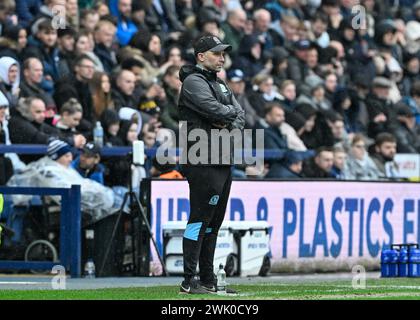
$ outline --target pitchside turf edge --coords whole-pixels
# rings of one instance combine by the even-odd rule
[[[280,299],[309,300],[332,299],[373,299],[377,300],[390,299],[411,299],[420,300],[420,279],[405,279],[367,279],[366,284],[366,289],[353,289],[351,281],[342,281],[326,282],[314,281],[278,284],[238,285],[231,287],[240,291],[240,295],[224,297],[212,294],[195,296],[191,295],[178,295],[179,286],[162,286],[131,288],[121,288],[86,290],[0,290],[0,300],[20,300],[24,299],[37,300],[155,300],[216,299],[249,300],[262,299]]]

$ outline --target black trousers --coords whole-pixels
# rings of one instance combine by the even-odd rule
[[[218,232],[224,219],[225,213],[230,191],[232,179],[231,166],[187,166],[183,168],[183,172],[187,179],[189,184],[190,194],[190,215],[184,235],[183,240],[184,277],[187,281],[196,275],[197,262],[199,264],[199,270],[200,280],[206,282],[214,282],[213,263]]]

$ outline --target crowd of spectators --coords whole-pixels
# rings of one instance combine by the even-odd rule
[[[107,186],[127,186],[130,167],[126,159],[118,157],[101,157],[97,147],[92,145],[94,129],[98,121],[104,129],[104,146],[131,146],[135,140],[143,140],[147,149],[156,147],[167,129],[178,132],[178,115],[177,102],[181,86],[179,71],[184,65],[195,63],[192,46],[195,39],[205,34],[211,34],[232,45],[232,51],[226,54],[226,64],[219,77],[226,81],[246,113],[246,128],[264,130],[265,148],[283,151],[279,157],[266,159],[263,171],[249,166],[236,166],[234,173],[236,177],[264,178],[379,179],[396,177],[398,168],[394,160],[395,153],[420,153],[420,1],[366,0],[268,0],[264,1],[176,0],[2,0],[0,4],[0,102],[1,144],[47,144],[58,138],[74,149],[66,164],[85,177]],[[0,183],[5,184],[10,177],[41,157],[40,155],[0,154]],[[148,165],[135,176],[182,177],[173,165],[161,165],[149,158]],[[64,13],[66,28],[56,28],[57,16]]]

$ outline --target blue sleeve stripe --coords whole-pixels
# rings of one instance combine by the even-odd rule
[[[207,228],[205,232],[206,233],[211,233],[212,232],[212,228]]]
[[[197,222],[199,223],[194,223],[188,224],[185,230],[184,234],[184,238],[191,239],[189,240],[197,241],[202,224],[202,222]]]

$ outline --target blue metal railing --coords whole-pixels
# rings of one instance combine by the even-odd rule
[[[0,269],[19,270],[27,270],[31,269],[38,270],[51,270],[56,265],[63,265],[65,269],[70,271],[71,277],[81,277],[81,194],[80,185],[74,185],[69,188],[46,188],[24,187],[0,187],[0,193],[4,194],[41,195],[60,195],[62,200],[61,206],[60,227],[59,261],[55,262],[47,261],[16,261],[6,260],[0,261]]]
[[[45,155],[47,152],[47,146],[45,145],[16,144],[9,145],[0,144],[0,154],[8,153],[27,154],[32,154]],[[101,149],[101,156],[124,156],[133,150],[131,147],[105,147]],[[281,149],[275,150],[274,148],[269,150],[264,150],[264,159],[274,159],[283,158],[286,151]],[[153,158],[156,154],[157,148],[149,148],[145,149],[145,153],[149,158]],[[247,156],[255,156],[259,154],[254,150],[243,150],[243,153]],[[302,152],[296,152],[299,153],[303,153],[314,154],[314,151],[310,150]],[[180,154],[180,149],[171,150],[178,155]]]

